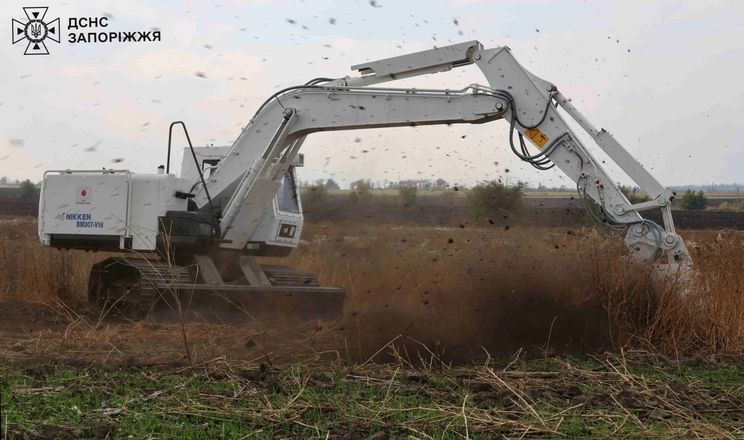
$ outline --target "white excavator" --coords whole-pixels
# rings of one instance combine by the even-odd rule
[[[663,186],[605,130],[595,128],[553,84],[529,72],[516,61],[508,47],[486,49],[476,40],[352,66],[359,76],[336,78],[320,78],[273,93],[259,108],[230,147],[193,147],[184,123],[175,121],[170,127],[167,158],[156,174],[136,174],[126,170],[58,170],[45,172],[40,198],[38,230],[41,243],[53,247],[123,253],[94,265],[89,280],[89,300],[101,304],[112,304],[139,315],[147,314],[162,298],[183,298],[202,304],[227,302],[255,317],[289,316],[319,318],[340,315],[346,291],[340,287],[322,287],[314,275],[278,265],[259,264],[254,257],[287,255],[298,243],[304,222],[294,169],[304,162],[299,148],[310,133],[321,131],[441,124],[479,124],[504,119],[510,126],[510,148],[519,158],[542,170],[555,166],[574,181],[591,217],[607,226],[626,229],[625,242],[633,259],[675,272],[687,271],[691,263],[684,241],[675,231],[671,210],[674,193]],[[395,80],[446,71],[475,63],[485,76],[489,85],[472,85],[458,90],[382,88],[374,85]],[[572,118],[615,163],[650,197],[650,201],[631,204],[601,165],[567,124],[565,117]],[[182,127],[190,146],[185,150],[180,178],[170,173],[171,140],[175,127]],[[661,209],[663,226],[641,217],[641,211]]]

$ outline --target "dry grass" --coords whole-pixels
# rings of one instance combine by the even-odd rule
[[[42,247],[38,241],[35,221],[28,217],[14,216],[0,216],[0,299],[10,299],[49,304],[59,300],[80,305],[86,300],[88,272],[93,263],[103,258],[100,254],[77,252],[64,252]]]
[[[377,347],[396,335],[407,335],[420,340],[444,357],[468,358],[481,346],[493,353],[510,353],[522,347],[544,353],[629,348],[644,349],[674,357],[718,355],[741,356],[744,352],[744,261],[739,257],[744,251],[744,233],[737,231],[683,231],[690,245],[697,272],[687,284],[673,278],[659,282],[651,269],[626,261],[621,237],[606,237],[589,228],[451,228],[447,229],[362,227],[329,223],[315,226],[309,232],[310,240],[291,257],[291,264],[320,274],[322,282],[350,286],[344,323],[355,331],[352,341],[362,341],[362,352]]]
[[[744,352],[744,262],[740,257],[744,251],[744,233],[737,231],[697,231],[687,233],[686,237],[691,244],[696,271],[689,283],[685,287],[673,282],[655,288],[656,295],[643,295],[649,289],[631,289],[619,286],[607,289],[608,304],[613,301],[616,307],[610,309],[610,315],[622,331],[619,344],[638,346],[676,357],[716,355],[741,356]],[[683,297],[678,296],[680,291],[684,293]]]
[[[361,356],[379,347],[397,335],[405,335],[422,341],[439,355],[461,358],[484,353],[481,347],[509,353],[523,345],[540,346],[546,343],[552,320],[558,315],[569,316],[588,309],[601,307],[590,287],[591,280],[586,270],[581,269],[588,244],[599,238],[588,230],[542,229],[536,234],[533,228],[455,228],[441,229],[404,227],[396,229],[382,227],[324,224],[309,231],[309,240],[290,259],[289,264],[317,273],[324,284],[348,286],[344,325],[349,328],[353,353]],[[553,340],[555,348],[561,345],[599,347],[605,341],[579,329],[566,329],[564,335]]]
[[[744,281],[744,234],[737,232],[691,232],[684,234],[691,246],[698,273],[681,299],[679,285],[654,283],[648,271],[628,263],[622,258],[623,248],[619,237],[607,238],[588,228],[493,227],[489,228],[392,228],[353,224],[323,223],[307,227],[304,243],[285,262],[295,267],[318,273],[323,284],[347,286],[348,292],[344,316],[340,323],[318,323],[292,329],[271,327],[270,323],[256,323],[231,334],[250,347],[236,357],[267,356],[283,357],[282,351],[310,356],[320,352],[364,361],[392,340],[411,356],[427,351],[446,361],[469,361],[493,353],[512,353],[521,348],[540,356],[557,352],[596,352],[611,348],[641,348],[674,357],[716,355],[741,356],[744,352],[744,300],[740,294]],[[34,222],[27,218],[2,217],[0,221],[0,299],[5,304],[19,300],[56,306],[67,321],[86,331],[66,332],[78,335],[80,350],[101,351],[96,338],[118,348],[127,336],[115,336],[121,329],[84,307],[88,268],[105,255],[43,248],[37,242]],[[231,335],[227,329],[193,323],[184,330],[195,341],[196,361],[224,352],[236,353],[230,343],[208,345],[216,330]],[[382,350],[374,360],[388,360],[391,353]],[[314,345],[310,348],[301,340],[310,333]],[[165,323],[158,331],[179,333]],[[291,342],[281,341],[288,332],[297,336]],[[129,357],[140,344],[132,341]],[[146,330],[140,343],[146,345]],[[149,324],[135,324],[147,330]]]

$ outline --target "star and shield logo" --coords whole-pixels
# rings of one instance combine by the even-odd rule
[[[59,43],[60,41],[60,19],[57,18],[48,22],[44,20],[48,7],[23,7],[27,19],[26,23],[12,18],[12,37],[13,45],[23,40],[28,40],[28,45],[23,55],[48,55],[49,52],[45,43],[46,39]]]

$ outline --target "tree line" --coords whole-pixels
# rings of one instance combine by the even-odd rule
[[[24,201],[36,199],[38,196],[37,189],[40,185],[40,183],[36,184],[28,179],[22,181],[17,179],[13,180],[3,176],[0,179],[0,186],[6,186],[15,187],[13,197]]]
[[[492,217],[500,213],[518,216],[522,208],[522,195],[531,189],[522,181],[509,186],[501,181],[483,181],[469,188],[463,185],[451,185],[442,178],[434,180],[426,179],[408,179],[395,182],[387,182],[377,185],[369,179],[359,179],[351,183],[349,197],[354,203],[370,199],[373,189],[397,190],[400,201],[406,206],[416,203],[420,191],[441,191],[445,195],[450,192],[463,191],[468,208],[475,217],[482,218]],[[325,180],[320,179],[311,184],[304,182],[299,186],[303,189],[303,200],[309,205],[323,201],[327,196],[329,190],[339,190],[340,186],[331,178]],[[686,210],[702,210],[707,208],[708,200],[704,192],[689,189],[680,197],[679,208]],[[618,187],[631,204],[643,203],[651,199],[638,188],[618,184]],[[723,203],[721,209],[744,209],[744,202],[734,205]],[[558,189],[545,187],[541,184],[533,191],[557,191]]]

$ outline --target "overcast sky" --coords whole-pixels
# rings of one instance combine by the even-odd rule
[[[666,1],[603,1],[507,0],[391,1],[387,0],[329,1],[96,1],[29,2],[1,0],[0,19],[0,177],[40,179],[45,169],[127,168],[136,172],[153,172],[165,160],[168,124],[175,120],[184,120],[196,145],[230,145],[261,102],[278,89],[319,77],[338,77],[353,74],[350,65],[477,38],[488,47],[508,45],[517,59],[535,74],[556,84],[595,125],[608,130],[664,184],[744,182],[744,25],[744,0]],[[558,171],[540,172],[522,164],[508,151],[507,124],[501,121],[488,124],[386,129],[313,134],[305,144],[306,166],[300,173],[302,180],[332,177],[343,185],[362,177],[377,181],[442,177],[451,182],[468,184],[499,177],[557,186],[571,184]],[[24,56],[26,41],[12,45],[11,19],[25,20],[22,6],[50,6],[45,21],[62,18],[62,43],[48,42],[49,56]],[[163,38],[161,42],[68,44],[67,18],[110,16],[107,31],[141,31],[158,28]],[[488,84],[473,65],[456,71],[387,84],[391,86],[461,88],[475,82]]]

